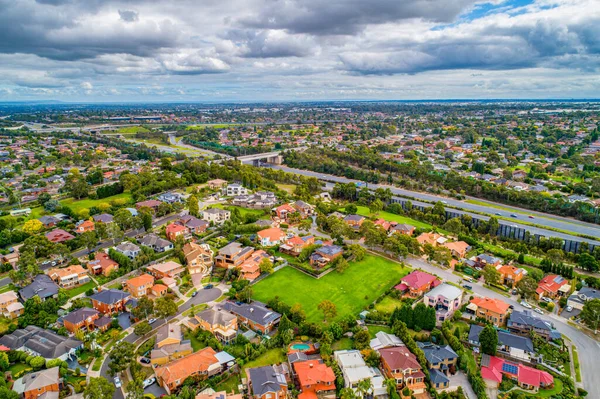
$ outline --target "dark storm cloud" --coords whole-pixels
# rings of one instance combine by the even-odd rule
[[[139,16],[137,12],[130,10],[118,10],[120,17],[123,21],[129,22],[133,22],[139,20]]]

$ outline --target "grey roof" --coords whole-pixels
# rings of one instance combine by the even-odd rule
[[[534,349],[533,344],[530,338],[514,334],[509,333],[502,331],[498,331],[498,344],[512,348],[520,349],[527,352],[533,353]],[[479,336],[484,327],[477,325],[471,325],[468,338],[469,341],[475,343],[473,344],[479,345]]]
[[[460,297],[462,294],[462,290],[456,287],[446,283],[442,283],[430,291],[425,296],[430,297],[442,296],[449,300],[453,300]]]
[[[364,217],[359,215],[354,215],[355,214],[351,215],[346,215],[348,216],[344,217],[344,221],[359,221],[364,219]]]
[[[140,244],[149,247],[163,248],[168,246],[172,246],[171,242],[160,237],[155,234],[148,234],[139,240]]]
[[[255,301],[249,304],[245,303],[237,303],[229,301],[224,303],[222,308],[246,319],[250,320],[259,325],[263,325],[264,326],[277,321],[281,316],[281,314],[269,309],[262,303]]]
[[[331,256],[336,255],[342,252],[342,248],[336,245],[326,245],[319,248],[315,251],[322,254]]]
[[[298,362],[304,361],[309,359],[307,354],[303,352],[293,352],[295,353],[288,354],[288,362],[291,364]]]
[[[235,316],[221,309],[210,308],[198,313],[197,317],[206,322],[212,325],[216,324],[225,325],[227,324],[236,318]]]
[[[129,294],[123,291],[115,289],[106,289],[108,290],[103,290],[91,296],[90,298],[99,302],[109,304],[114,304],[130,296]]]
[[[61,222],[59,221],[61,220],[53,216],[43,216],[38,219],[38,220],[44,224],[55,223]]]
[[[220,351],[214,355],[216,357],[220,364],[226,364],[230,362],[235,361],[235,357],[224,351]]]
[[[275,393],[280,391],[282,386],[288,386],[284,375],[275,371],[274,367],[269,365],[263,367],[248,369],[247,371],[252,387],[253,396],[262,396],[268,393]]]
[[[187,215],[183,217],[182,216],[181,221],[186,227],[190,227],[195,228],[205,226],[209,226],[210,224],[209,222],[195,217],[191,215]]]
[[[58,294],[59,288],[57,284],[47,275],[41,274],[35,277],[32,283],[23,288],[19,291],[19,295],[25,300],[29,299],[37,295],[42,299],[48,298]]]
[[[507,323],[508,327],[510,327],[514,324],[519,324],[533,328],[549,332],[551,337],[556,338],[560,338],[560,333],[557,332],[551,322],[544,320],[534,315],[531,311],[527,310],[522,311],[514,310],[510,315],[509,319]]]
[[[99,315],[99,312],[96,310],[88,307],[84,307],[71,312],[63,317],[63,321],[68,321],[75,324],[79,324],[89,317]]]
[[[140,248],[136,245],[132,243],[128,242],[123,242],[115,247],[116,250],[120,252],[129,251],[131,252],[140,251]]]
[[[449,345],[444,346],[436,345],[431,343],[425,342],[417,342],[417,345],[422,349],[429,364],[435,364],[446,360],[457,359],[458,356],[452,349]]]
[[[488,254],[481,254],[477,256],[477,258],[488,263],[495,263],[499,261],[500,261],[500,259]]]
[[[11,334],[6,335],[0,338],[0,344],[8,347],[14,350],[24,347],[39,354],[46,359],[52,359],[60,357],[74,349],[79,348],[83,342],[73,338],[61,336],[49,330],[45,330],[35,326],[28,326],[24,329],[20,329],[15,331]]]
[[[600,299],[600,290],[595,289],[590,287],[583,287],[578,291],[577,296],[580,298],[584,300]]]
[[[50,385],[57,384],[60,378],[59,371],[59,366],[48,369],[28,374],[27,374],[14,383],[14,390],[21,395],[22,393],[43,388]]]
[[[436,369],[429,369],[430,378],[432,383],[435,384],[440,384],[449,383],[449,379],[445,374],[440,371]]]
[[[157,330],[156,337],[156,343],[159,343],[164,340],[168,338],[173,338],[181,341],[183,335],[181,329],[181,325],[177,324],[171,324],[167,323],[162,326]]]
[[[95,215],[93,217],[94,221],[98,222],[109,223],[113,222],[113,216],[109,214],[103,213],[105,214]]]

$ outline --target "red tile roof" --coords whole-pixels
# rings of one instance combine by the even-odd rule
[[[380,349],[379,352],[383,361],[385,361],[389,368],[393,370],[420,369],[421,367],[415,355],[410,352],[406,347],[402,346],[403,347],[395,347]]]
[[[409,288],[414,289],[419,289],[427,285],[434,283],[434,286],[437,279],[436,277],[427,273],[418,270],[412,272],[406,276],[401,280],[402,284],[399,285],[405,285]]]

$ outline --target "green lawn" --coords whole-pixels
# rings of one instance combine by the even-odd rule
[[[196,337],[193,332],[189,331],[188,331],[184,334],[184,338],[190,340],[190,342],[194,352],[196,352],[205,347],[206,347],[206,345],[199,341]]]
[[[242,368],[242,375],[245,375],[245,369],[252,368],[260,367],[268,365],[279,364],[285,362],[287,359],[282,349],[280,348],[275,348],[267,351],[263,354],[257,358],[245,364]]]
[[[150,130],[142,126],[126,126],[119,128],[116,133],[128,134],[132,134],[140,132],[145,133],[149,132]]]
[[[371,338],[375,338],[375,337],[378,332],[382,331],[386,333],[391,334],[392,332],[391,328],[387,326],[380,326],[368,325],[367,328],[371,336]]]
[[[92,289],[96,287],[96,285],[94,281],[90,280],[89,282],[80,286],[70,289],[66,290],[66,292],[69,298],[72,298],[78,295],[86,292],[87,290]]]
[[[369,208],[365,206],[357,206],[357,214],[367,217],[371,217],[384,219],[384,220],[397,222],[403,224],[408,224],[413,226],[417,228],[426,229],[430,229],[433,227],[431,225],[408,217],[391,213],[385,211],[381,211],[376,214],[370,212]]]
[[[131,193],[122,193],[101,199],[94,200],[90,199],[84,199],[78,200],[71,198],[61,201],[61,204],[70,208],[75,212],[76,212],[96,206],[103,203],[109,203],[113,200],[122,199],[129,201],[131,200]]]
[[[353,349],[353,342],[352,338],[344,337],[339,340],[333,343],[332,346],[332,350],[336,351],[337,350],[346,350]]]
[[[290,267],[283,268],[253,286],[254,298],[260,301],[265,302],[276,296],[291,306],[297,303],[301,305],[307,316],[307,320],[313,322],[319,322],[323,320],[323,315],[317,308],[318,304],[326,299],[332,301],[337,307],[337,320],[347,315],[357,315],[378,297],[388,289],[399,282],[404,275],[408,274],[409,270],[398,263],[377,256],[369,255],[362,261],[353,263],[343,274],[332,272],[320,279],[316,279]]]
[[[14,320],[4,317],[0,317],[0,334],[4,335],[8,329],[11,324],[16,324],[16,319]]]
[[[276,185],[278,188],[291,194],[293,193],[296,187],[296,185],[290,184],[276,184]]]
[[[390,313],[393,312],[396,307],[401,307],[402,305],[402,301],[388,296],[386,296],[386,297],[382,299],[383,300],[375,305],[375,309],[380,312],[386,313]]]
[[[224,391],[227,393],[233,393],[238,394],[239,392],[238,386],[241,382],[239,374],[232,374],[227,380],[223,381],[216,386],[215,391],[220,392],[220,391]]]
[[[556,378],[554,380],[554,387],[551,389],[541,389],[536,393],[529,392],[518,389],[513,390],[512,392],[516,391],[516,392],[524,394],[528,398],[553,398],[557,395],[561,393],[563,389],[563,383],[560,379]]]
[[[231,211],[235,209],[239,210],[241,216],[243,217],[248,214],[254,214],[260,217],[264,216],[264,214],[263,210],[253,209],[230,205],[217,204],[215,205],[211,205],[212,208],[216,208],[225,209]]]
[[[29,365],[22,363],[18,363],[11,365],[8,370],[11,374],[12,375],[14,375],[24,370],[32,369]]]
[[[576,375],[575,377],[577,382],[581,382],[582,381],[580,368],[580,364],[577,350],[576,349],[573,345],[572,350],[574,367]]]

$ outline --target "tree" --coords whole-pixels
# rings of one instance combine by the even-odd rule
[[[133,316],[137,319],[145,319],[154,313],[154,301],[146,296],[142,296],[138,301],[138,305],[132,309]]]
[[[531,298],[535,296],[538,284],[532,277],[528,276],[524,276],[516,285],[517,291],[521,297],[526,299]]]
[[[376,199],[369,204],[369,209],[371,213],[373,213],[377,214],[384,208],[384,204],[380,199]]]
[[[103,377],[98,377],[96,378],[90,378],[88,383],[84,390],[83,395],[84,399],[111,399],[113,395],[115,390],[115,386]]]
[[[385,385],[388,393],[388,397],[391,399],[400,399],[400,397],[397,391],[397,384],[396,380],[392,378],[389,378],[385,380]]]
[[[357,332],[354,336],[354,343],[356,348],[360,350],[364,349],[369,347],[370,339],[370,335],[368,331],[368,330],[361,329],[361,330]]]
[[[483,270],[483,275],[486,283],[490,285],[496,285],[499,283],[501,275],[495,267],[491,265],[487,265]]]
[[[135,346],[131,343],[123,341],[116,344],[111,351],[109,355],[110,362],[109,365],[109,374],[112,376],[123,371],[129,367],[135,358]]]
[[[55,199],[51,199],[44,204],[44,209],[49,212],[54,212],[60,207],[60,203],[59,201]]]
[[[331,319],[335,318],[337,314],[337,309],[336,305],[332,302],[328,300],[324,300],[318,304],[318,309],[322,311],[324,315],[324,322],[326,322]]]
[[[42,356],[35,356],[29,361],[29,365],[35,370],[39,370],[40,369],[44,366],[46,361],[45,360]]]
[[[124,231],[128,230],[131,226],[133,222],[133,217],[130,211],[125,208],[122,208],[117,211],[114,215],[113,219],[114,223],[112,224],[116,224]]]
[[[176,303],[171,298],[165,297],[159,297],[155,302],[155,313],[158,318],[165,318],[165,322],[168,317],[174,316],[177,313],[178,307]]]
[[[139,215],[141,219],[144,229],[146,232],[150,232],[152,230],[153,224],[153,218],[151,213],[147,212],[140,212]]]
[[[135,328],[134,329],[134,333],[139,336],[142,336],[152,331],[152,326],[146,321],[140,322],[142,323],[137,324]]]
[[[86,248],[87,248],[90,253],[94,248],[95,248],[98,243],[98,238],[95,232],[93,231],[88,231],[83,233],[78,237],[78,239],[80,244]]]
[[[0,352],[0,371],[7,371],[10,365],[9,361],[8,356],[5,352]]]
[[[272,274],[274,270],[274,266],[272,261],[268,258],[263,258],[260,263],[259,266],[261,273],[265,273]]]
[[[353,388],[348,388],[350,387],[346,388],[342,388],[340,391],[340,399],[355,399],[358,397],[357,396]]]
[[[595,299],[586,302],[583,307],[582,311],[580,315],[583,320],[587,326],[595,330],[597,330],[600,323],[600,299]]]
[[[118,242],[119,242],[124,238],[124,234],[123,232],[117,223],[111,223],[106,226],[106,231],[107,237],[111,240],[113,245],[114,245]],[[126,211],[130,214],[129,211],[125,210]]]
[[[199,213],[199,210],[198,199],[195,195],[191,195],[188,199],[187,203],[189,211],[189,213],[193,216],[198,217]]]
[[[487,324],[481,332],[479,336],[479,340],[481,348],[482,353],[494,356],[496,353],[498,342],[498,335],[497,331],[491,324]]]
[[[340,273],[340,274],[345,272],[349,266],[349,265],[348,261],[344,258],[342,257],[338,257],[335,261],[335,268],[338,273]]]
[[[356,213],[358,209],[356,205],[351,203],[349,204],[347,204],[344,209],[347,214],[356,214]]]
[[[371,379],[372,378],[366,378],[364,379],[359,381],[357,385],[357,391],[358,395],[364,398],[368,397],[370,393],[371,393],[373,389],[373,385]]]
[[[596,272],[599,268],[599,264],[597,260],[590,254],[586,252],[579,255],[578,264],[580,267],[588,271],[592,272]]]
[[[42,222],[36,219],[31,219],[24,223],[23,227],[22,228],[24,232],[28,234],[33,235],[37,233],[42,230],[44,226]]]

